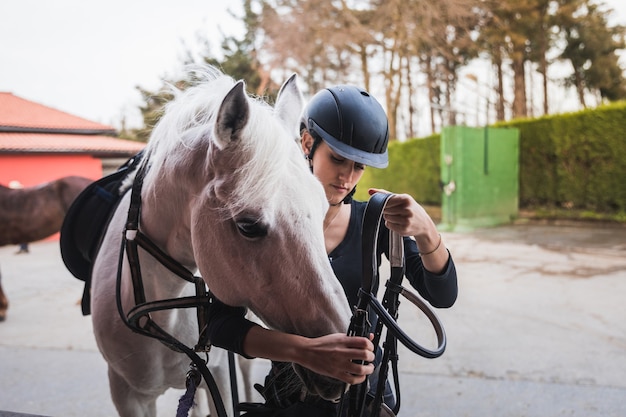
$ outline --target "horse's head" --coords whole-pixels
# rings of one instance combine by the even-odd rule
[[[215,82],[204,94],[222,91],[217,102],[213,104],[207,96],[203,111],[195,115],[196,124],[181,135],[186,136],[185,157],[180,159],[173,151],[158,162],[164,166],[177,159],[185,161],[175,168],[178,187],[182,191],[188,182],[196,184],[185,202],[180,195],[175,198],[180,212],[188,218],[181,229],[190,235],[194,260],[212,292],[226,304],[248,307],[270,327],[283,331],[310,337],[346,331],[351,314],[343,289],[334,274],[326,255],[322,226],[328,205],[323,188],[310,171],[299,148],[294,142],[302,105],[301,95],[293,75],[282,87],[273,109],[264,102],[248,97],[241,82]],[[337,398],[343,385],[337,381],[316,377],[303,370],[308,375],[303,379],[310,390],[327,398]],[[171,204],[161,198],[160,204]]]

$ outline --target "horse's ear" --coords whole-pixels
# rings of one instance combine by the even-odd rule
[[[231,142],[238,139],[249,118],[250,109],[248,100],[246,95],[243,81],[238,81],[226,95],[223,100],[218,111],[214,129],[214,138],[216,143],[220,149],[224,148]]]
[[[303,97],[301,92],[297,85],[297,75],[294,73],[280,88],[275,106],[275,114],[283,121],[290,132],[295,132],[296,137],[299,137],[299,133],[297,130],[299,126],[299,120],[304,103]]]

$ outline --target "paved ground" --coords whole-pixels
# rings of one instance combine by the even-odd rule
[[[470,233],[443,233],[456,261],[460,279],[459,299],[452,309],[437,311],[448,335],[448,347],[444,356],[433,360],[423,359],[405,351],[401,352],[402,416],[533,417],[582,416],[622,417],[626,415],[626,237],[625,227],[583,227],[539,225],[518,225],[474,231]],[[7,320],[0,324],[0,411],[0,417],[20,413],[53,416],[115,416],[108,394],[105,365],[95,345],[89,317],[82,317],[78,303],[83,286],[64,269],[55,241],[32,244],[30,255],[14,255],[15,247],[0,247],[0,267],[3,285],[11,303]],[[400,318],[404,328],[431,347],[434,337],[422,318],[416,318],[407,302],[400,307]],[[170,392],[159,401],[159,416],[175,416],[178,392]],[[256,366],[259,379],[267,364],[263,361]]]

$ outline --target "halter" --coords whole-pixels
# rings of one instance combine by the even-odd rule
[[[366,407],[371,410],[368,417],[379,417],[382,404],[390,363],[392,369],[397,403],[392,411],[395,416],[400,408],[400,390],[398,376],[397,340],[412,352],[427,358],[437,358],[443,354],[446,344],[445,332],[436,315],[419,296],[401,285],[405,273],[403,237],[389,230],[389,259],[392,272],[387,283],[382,305],[373,293],[378,283],[377,239],[384,209],[388,200],[393,194],[376,193],[368,200],[363,220],[362,249],[362,285],[358,294],[359,298],[348,331],[348,335],[368,337],[371,326],[368,319],[368,306],[378,314],[373,343],[377,347],[380,342],[383,326],[387,327],[386,339],[382,346],[383,355],[378,371],[378,383],[374,397],[370,404],[366,404],[366,395],[368,391],[368,379],[359,385],[351,385],[348,394],[348,417],[364,417]],[[411,339],[397,324],[399,303],[399,295],[403,296],[422,311],[426,315],[433,326],[438,340],[438,347],[434,350],[426,349]],[[339,416],[343,415],[345,401],[341,401]]]
[[[227,417],[223,401],[216,383],[204,360],[196,352],[210,352],[211,345],[208,339],[207,326],[214,297],[206,288],[204,280],[194,274],[162,250],[143,233],[139,229],[141,206],[141,192],[147,164],[143,163],[140,167],[132,185],[130,205],[119,256],[116,289],[117,309],[124,323],[134,332],[157,339],[171,349],[186,354],[192,361],[186,380],[187,387],[199,385],[202,376],[206,382],[214,402],[219,417]],[[139,246],[160,263],[180,278],[190,283],[194,284],[196,295],[171,299],[151,301],[146,300],[138,253]],[[198,328],[200,332],[198,341],[193,349],[182,343],[154,322],[150,316],[152,312],[175,309],[180,308],[197,308]],[[124,252],[127,256],[131,275],[135,306],[125,313],[121,304],[121,281]],[[229,351],[229,365],[234,358]]]

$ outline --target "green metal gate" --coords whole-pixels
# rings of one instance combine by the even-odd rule
[[[509,223],[518,215],[519,189],[519,130],[512,128],[473,128],[461,126],[450,126],[443,129],[441,137],[441,179],[443,183],[442,210],[442,223],[438,226],[442,230],[458,231]]]

